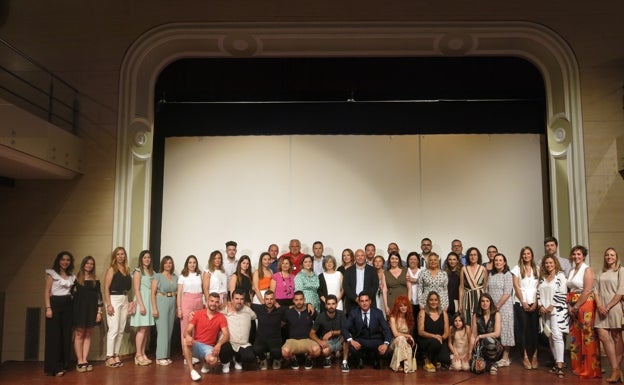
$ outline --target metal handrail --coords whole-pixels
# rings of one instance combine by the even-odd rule
[[[53,124],[58,121],[62,122],[71,127],[71,130],[74,134],[76,130],[76,100],[79,93],[77,89],[59,77],[14,46],[0,37],[0,44],[13,52],[14,56],[27,63],[38,71],[46,75],[49,81],[49,90],[44,88],[23,76],[13,71],[6,66],[0,64],[0,70],[7,74],[19,84],[34,92],[35,95],[42,95],[47,97],[47,105],[43,105],[33,100],[33,93],[29,94],[9,87],[5,85],[0,85],[0,89],[4,90],[9,96],[15,98],[16,100],[27,104],[27,107],[33,108],[37,111],[30,111],[38,115],[45,114],[48,121]],[[63,98],[59,96],[59,92],[55,92],[55,85],[60,86],[72,95],[69,97]],[[68,110],[68,117],[62,115],[55,111],[55,106],[59,106]]]

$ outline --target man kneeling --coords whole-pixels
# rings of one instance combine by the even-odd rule
[[[284,359],[290,359],[292,369],[299,369],[299,363],[296,356],[298,354],[306,354],[306,359],[304,365],[305,369],[310,369],[314,366],[312,359],[318,357],[321,351],[319,344],[309,337],[313,322],[313,318],[316,314],[309,315],[306,307],[304,295],[302,291],[295,291],[293,301],[294,307],[287,310],[284,314],[284,320],[288,325],[289,337],[282,347],[282,355]]]
[[[192,358],[195,357],[203,361],[204,365],[202,372],[207,373],[210,367],[215,367],[219,362],[219,355],[222,354],[221,348],[229,339],[229,332],[226,317],[218,311],[220,300],[219,294],[212,292],[209,296],[206,310],[199,310],[195,312],[184,333],[184,343],[182,347],[183,353],[193,381],[199,381],[202,377],[193,367],[193,362]],[[221,331],[221,338],[218,337]]]

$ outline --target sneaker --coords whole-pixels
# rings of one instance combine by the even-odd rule
[[[201,373],[205,374],[209,373],[210,370],[208,366],[204,364],[201,369]]]
[[[313,367],[313,360],[308,357],[307,356],[304,364],[304,368],[307,370],[312,369]]]
[[[193,381],[197,381],[201,380],[201,376],[197,371],[193,369],[190,373],[190,376]]]
[[[260,361],[259,365],[259,369],[262,370],[267,370],[268,368],[267,359],[264,359]]]
[[[281,359],[275,359],[273,360],[272,369],[277,370],[281,369],[282,365],[282,363]]]
[[[237,362],[234,358],[234,366],[235,370],[242,370],[243,368],[242,363]]]
[[[501,367],[510,366],[510,360],[508,359],[501,359],[496,363],[498,367]]]
[[[291,360],[291,369],[296,370],[300,369],[299,368],[299,364],[298,361],[296,357],[293,357]]]
[[[226,374],[230,372],[230,364],[229,362],[227,363],[222,364],[222,373]]]
[[[323,362],[323,368],[330,368],[331,366],[331,359],[330,357],[326,357]]]
[[[199,363],[201,361],[198,358],[194,357],[192,359],[192,364],[194,365]]]
[[[171,364],[173,363],[173,360],[169,358],[166,359],[170,365]]]
[[[346,373],[350,372],[349,371],[349,367],[348,362],[343,362],[341,366],[341,372]]]

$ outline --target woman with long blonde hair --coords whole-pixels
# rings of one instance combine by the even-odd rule
[[[128,310],[128,293],[131,288],[132,280],[129,271],[127,253],[123,247],[117,247],[112,251],[110,265],[106,272],[104,284],[104,295],[106,306],[107,323],[108,327],[105,365],[108,367],[116,368],[124,365],[119,356],[119,354],[124,330],[126,325]]]

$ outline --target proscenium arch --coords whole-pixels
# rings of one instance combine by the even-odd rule
[[[168,64],[183,58],[252,57],[417,56],[435,57],[454,56],[516,56],[532,62],[542,74],[546,89],[547,138],[550,175],[552,234],[557,237],[563,250],[568,249],[574,244],[588,244],[587,210],[584,167],[583,135],[580,105],[580,87],[577,63],[571,49],[559,35],[543,26],[525,22],[501,22],[479,23],[444,22],[440,23],[278,23],[198,23],[169,24],[157,27],[143,34],[128,50],[121,67],[116,172],[113,247],[123,244],[132,256],[149,246],[151,194],[152,144],[154,121],[154,89],[157,77]]]

